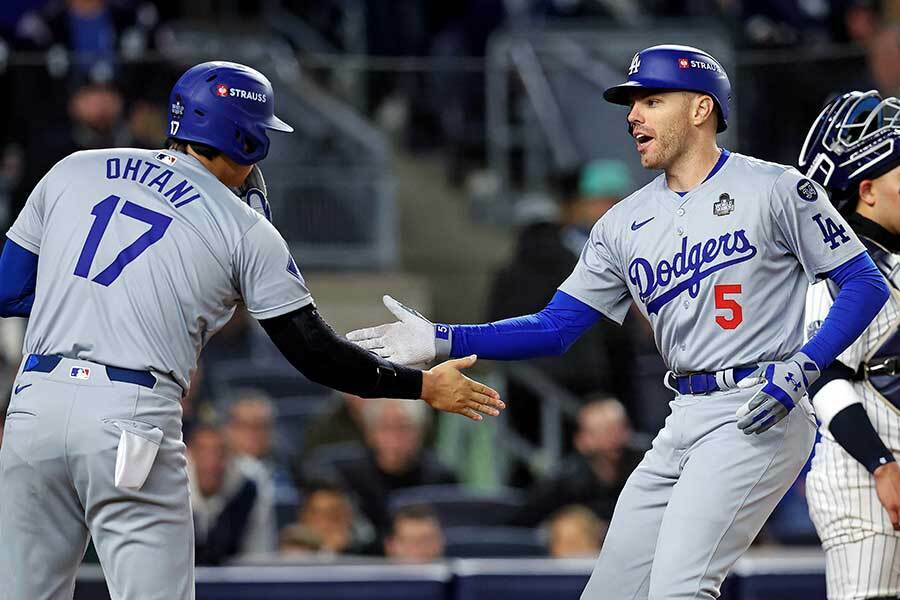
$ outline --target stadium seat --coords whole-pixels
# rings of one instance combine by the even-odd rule
[[[524,499],[522,492],[511,488],[505,488],[489,493],[474,491],[464,486],[456,485],[431,485],[407,488],[395,491],[389,498],[388,507],[391,514],[404,507],[419,504],[429,504],[436,512],[444,528],[481,525],[485,526],[500,525],[506,522],[513,513],[523,505]]]
[[[450,558],[492,558],[537,557],[546,556],[547,552],[546,544],[538,530],[530,528],[514,527],[450,527],[445,530],[445,555]]]

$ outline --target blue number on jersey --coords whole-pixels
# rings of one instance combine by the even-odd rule
[[[149,247],[161,239],[172,221],[171,217],[151,210],[126,200],[120,212],[124,215],[150,225],[150,229],[121,251],[112,263],[100,272],[92,281],[108,287],[121,273],[125,266],[135,259]],[[90,269],[101,240],[111,220],[121,197],[115,195],[111,195],[95,205],[90,213],[96,217],[89,232],[74,271],[74,275],[85,278],[89,276]]]
[[[823,236],[823,242],[829,244],[832,250],[836,249],[843,243],[850,241],[850,238],[846,235],[846,231],[843,225],[838,225],[829,217],[825,217],[824,223],[820,212],[812,217],[818,226]]]

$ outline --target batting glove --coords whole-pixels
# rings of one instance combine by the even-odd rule
[[[254,165],[250,173],[241,186],[237,188],[231,188],[234,193],[245,203],[265,217],[270,222],[272,222],[272,215],[270,206],[267,200],[267,187],[261,171],[258,165]]]
[[[772,363],[761,366],[757,371],[738,383],[738,387],[746,388],[761,384],[765,385],[737,410],[736,415],[738,419],[737,426],[746,434],[759,434],[766,431],[784,418],[794,407],[806,393],[809,386],[819,378],[820,372],[815,362],[801,351],[785,361]]]
[[[386,294],[383,299],[384,306],[400,321],[392,323],[352,331],[346,335],[348,340],[393,362],[403,365],[420,367],[429,364],[439,357],[446,358],[449,354],[449,340],[442,339],[439,347],[436,336],[436,327],[446,334],[442,337],[449,337],[450,328],[445,325],[436,325],[415,310],[406,306]]]

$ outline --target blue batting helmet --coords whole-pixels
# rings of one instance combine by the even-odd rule
[[[717,132],[723,132],[727,127],[731,94],[731,85],[726,72],[717,60],[707,53],[694,47],[678,45],[660,45],[644,49],[634,55],[628,70],[627,79],[624,83],[608,88],[603,95],[606,100],[614,104],[630,105],[633,92],[637,89],[650,90],[678,90],[699,92],[711,96],[714,101],[719,113]]]
[[[856,196],[858,183],[865,179],[873,179],[895,168],[900,162],[900,100],[894,97],[883,98],[876,90],[866,92],[856,91],[846,93],[831,100],[820,113],[807,134],[798,159],[800,170],[832,193],[832,200],[840,211]]]
[[[170,94],[169,137],[182,141],[201,143],[216,149],[239,164],[252,164],[265,159],[269,149],[268,129],[292,133],[293,128],[274,115],[274,93],[270,81],[258,71],[237,63],[216,61],[198,64],[186,71],[177,81]]]

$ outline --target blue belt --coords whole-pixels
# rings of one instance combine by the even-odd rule
[[[153,388],[156,383],[156,379],[152,372],[106,366],[107,377],[112,381],[136,384],[149,388]],[[22,372],[36,372],[49,373],[53,371],[62,359],[64,357],[57,355],[45,355],[31,354],[26,361]]]
[[[700,372],[683,375],[672,375],[673,386],[681,394],[703,395],[722,390],[718,382],[716,372]],[[733,379],[735,384],[755,371],[758,367],[741,367],[732,369]]]

